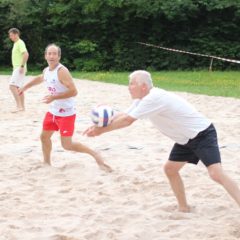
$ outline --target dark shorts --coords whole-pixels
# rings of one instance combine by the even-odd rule
[[[186,162],[190,163],[197,164],[200,159],[203,162],[205,166],[209,166],[216,163],[220,163],[221,161],[220,153],[218,144],[217,135],[215,128],[212,123],[208,128],[202,131],[194,138],[189,140],[186,144],[182,145],[175,143],[171,151],[169,158],[170,161],[182,162]]]

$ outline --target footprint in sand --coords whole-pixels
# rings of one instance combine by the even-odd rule
[[[80,238],[75,238],[70,236],[62,235],[55,235],[51,237],[50,240],[80,240]]]

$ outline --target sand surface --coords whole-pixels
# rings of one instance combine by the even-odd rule
[[[48,106],[40,101],[46,93],[44,84],[30,89],[26,94],[26,111],[15,114],[10,112],[14,107],[14,102],[8,87],[9,76],[0,76],[0,104],[1,108],[0,133],[0,240],[182,240],[240,240],[240,211],[237,205],[222,188],[209,178],[205,167],[201,163],[195,166],[189,164],[181,171],[185,184],[188,201],[194,208],[192,213],[183,213],[177,212],[176,202],[162,168],[174,143],[155,129],[150,122],[142,120],[137,121],[130,127],[103,135],[95,138],[87,138],[80,133],[92,124],[89,115],[91,107],[99,103],[105,103],[110,105],[117,111],[125,110],[131,102],[127,87],[84,80],[75,80],[79,92],[77,99],[77,113],[76,130],[73,139],[100,151],[110,166],[114,169],[114,173],[106,173],[100,170],[92,158],[83,154],[64,151],[61,146],[58,132],[53,137],[52,167],[43,167],[42,162],[42,156],[39,138],[43,118]],[[232,98],[214,97],[184,93],[177,93],[185,98],[204,114],[212,120],[218,131],[223,167],[230,176],[240,185],[240,100]]]

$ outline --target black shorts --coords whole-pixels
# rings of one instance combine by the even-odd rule
[[[209,166],[216,163],[220,163],[221,161],[220,153],[218,144],[217,135],[215,128],[212,123],[208,128],[202,131],[194,138],[189,140],[187,143],[183,145],[175,143],[171,151],[169,158],[170,161],[183,162],[187,162],[195,164],[197,164],[200,159],[203,162],[205,166]]]

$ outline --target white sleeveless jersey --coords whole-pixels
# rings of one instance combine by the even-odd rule
[[[58,76],[58,70],[63,66],[62,64],[58,64],[58,66],[53,70],[49,70],[49,66],[45,69],[43,74],[45,83],[50,94],[51,95],[57,95],[60,93],[66,92],[69,89],[66,87],[59,81]],[[70,116],[75,114],[76,112],[75,105],[75,101],[74,97],[70,97],[70,98],[54,100],[54,101],[50,103],[50,105],[49,112],[56,116]]]

